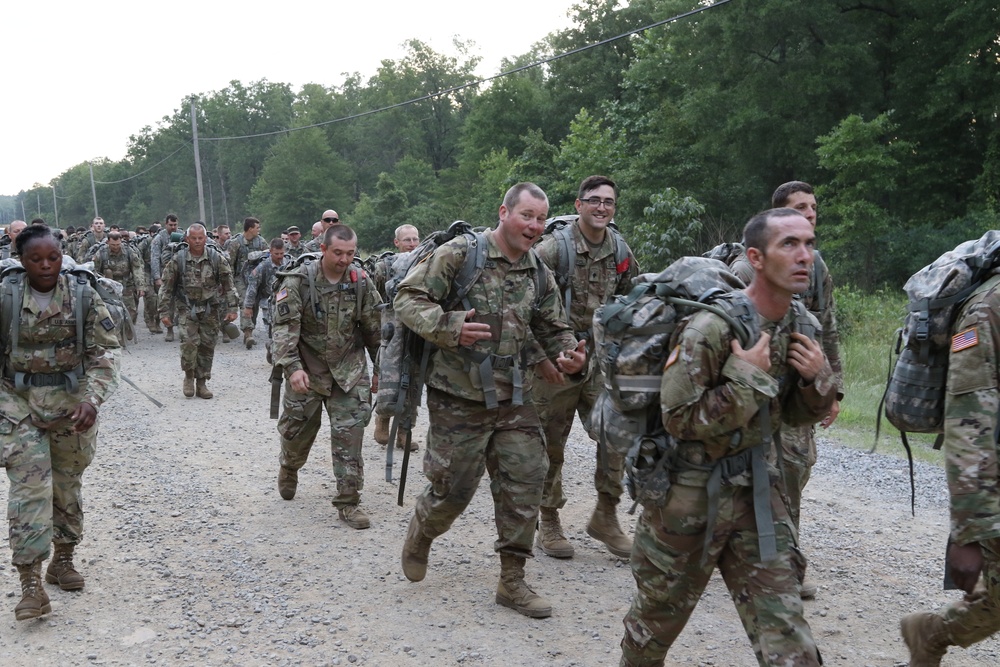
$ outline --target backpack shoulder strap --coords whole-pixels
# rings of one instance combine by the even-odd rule
[[[816,340],[817,329],[814,323],[814,319],[810,314],[804,303],[797,299],[793,299],[792,303],[792,307],[795,312],[794,330],[807,336],[812,340]]]
[[[453,280],[452,291],[449,300],[452,304],[461,303],[465,310],[472,309],[467,297],[470,290],[479,279],[485,267],[487,252],[487,241],[484,232],[473,232],[465,235],[468,243],[465,259],[462,267]]]

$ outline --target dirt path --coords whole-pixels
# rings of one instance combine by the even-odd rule
[[[528,582],[551,601],[555,613],[548,619],[531,621],[493,602],[498,569],[490,492],[484,483],[467,513],[433,546],[427,579],[415,584],[404,579],[399,564],[400,548],[415,496],[423,487],[419,454],[410,461],[405,507],[396,505],[397,485],[384,482],[384,450],[367,434],[365,443],[366,485],[362,501],[372,517],[372,529],[356,532],[339,520],[329,501],[335,489],[325,438],[301,473],[298,495],[287,503],[276,492],[277,438],[274,422],[268,419],[268,370],[261,347],[248,352],[238,343],[218,346],[210,401],[182,397],[177,345],[144,333],[124,357],[123,372],[166,405],[159,410],[125,383],[105,407],[97,459],[85,476],[87,532],[77,561],[88,581],[83,593],[66,593],[48,585],[54,612],[39,621],[15,622],[11,611],[19,598],[16,571],[8,565],[0,569],[0,665],[33,665],[508,665],[617,666],[622,624],[634,586],[627,564],[611,556],[583,532],[593,506],[593,448],[578,427],[572,435],[566,463],[568,505],[562,515],[577,557],[563,561],[541,556],[528,563]],[[930,465],[918,468],[922,491],[915,519],[910,516],[904,461],[841,447],[824,441],[821,462],[806,493],[802,537],[820,593],[805,609],[828,666],[905,665],[906,652],[897,632],[899,616],[954,598],[940,590],[941,556],[947,529],[943,476]],[[721,580],[716,577],[669,657],[668,665],[752,666],[756,663]],[[1000,642],[993,640],[945,658],[949,667],[1000,664]],[[0,544],[0,558],[10,553],[5,533]],[[0,503],[6,503],[8,486],[0,484]],[[630,531],[635,520],[621,512]]]

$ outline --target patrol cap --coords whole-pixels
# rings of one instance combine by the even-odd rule
[[[286,233],[289,234],[302,234],[297,226],[291,226],[286,229]]]

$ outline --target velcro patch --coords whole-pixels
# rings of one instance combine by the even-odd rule
[[[955,334],[952,338],[951,352],[956,352],[976,346],[979,342],[976,327],[970,328]]]
[[[275,298],[276,302],[279,302],[287,298],[288,294],[287,288],[282,288],[277,294]]]
[[[107,331],[111,332],[114,328],[114,323],[108,316],[100,321],[100,325]]]
[[[679,355],[680,346],[678,344],[672,351],[669,356],[664,366],[664,370],[668,369],[678,359]]]
[[[285,304],[281,304],[279,305],[278,306],[278,311],[279,315],[288,315],[290,311],[289,305]]]

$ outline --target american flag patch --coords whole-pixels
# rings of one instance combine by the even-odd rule
[[[972,347],[978,344],[977,328],[973,327],[955,334],[952,338],[951,352],[957,352]]]
[[[275,301],[281,301],[287,297],[288,293],[286,288],[282,288],[277,294],[275,297]]]

